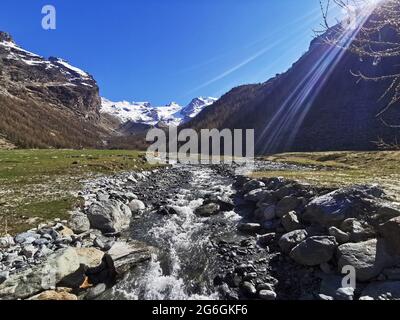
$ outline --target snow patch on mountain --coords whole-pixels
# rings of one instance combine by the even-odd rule
[[[81,84],[86,86],[93,87],[94,80],[89,74],[78,68],[70,64],[65,60],[58,58],[51,57],[47,59],[41,56],[21,48],[6,34],[2,32],[0,39],[0,45],[7,53],[7,59],[12,60],[19,61],[29,66],[48,69],[57,69],[67,76],[68,80],[65,84],[66,86],[77,85]]]
[[[160,125],[169,126],[178,126],[188,121],[193,118],[198,114],[206,107],[214,103],[218,99],[210,97],[199,97],[192,100],[187,106],[183,107],[174,102],[164,106],[153,106],[148,102],[130,102],[126,101],[116,102],[111,101],[105,98],[102,98],[102,105],[101,112],[112,115],[124,123],[129,121],[137,123],[146,124],[152,126]]]

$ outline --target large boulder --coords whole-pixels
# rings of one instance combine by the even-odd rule
[[[246,193],[256,189],[259,189],[266,186],[265,185],[263,182],[253,179],[255,180],[251,180],[243,185],[243,191]]]
[[[90,227],[90,222],[86,214],[85,214],[81,212],[77,212],[72,214],[70,218],[69,217],[68,225],[75,233],[80,234],[89,231]]]
[[[302,199],[294,196],[286,196],[277,203],[276,208],[276,215],[280,218],[292,211],[294,211],[300,207],[303,204]]]
[[[380,239],[373,239],[368,241],[356,243],[347,243],[338,247],[338,263],[339,271],[340,273],[344,266],[351,266],[355,268],[356,276],[359,281],[368,281],[379,275],[384,268],[392,266],[394,262],[393,258],[388,254],[385,242]]]
[[[383,192],[379,188],[367,186],[356,186],[347,188],[339,189],[330,193],[314,198],[307,206],[303,218],[308,221],[317,223],[324,226],[339,225],[344,220],[348,218],[355,218],[369,210],[374,204],[374,202],[370,200],[376,197],[382,196]]]
[[[116,242],[108,252],[108,256],[112,259],[113,263],[113,267],[117,275],[122,275],[134,267],[139,263],[143,262],[150,259],[154,249],[141,242],[137,241],[131,241],[129,242]]]
[[[400,217],[396,217],[383,224],[379,225],[379,230],[381,234],[385,239],[387,244],[388,244],[388,249],[394,254],[400,255]]]
[[[292,249],[290,253],[290,257],[298,263],[302,265],[311,266],[315,266],[320,264],[331,260],[335,252],[337,245],[337,243],[334,237],[326,236],[317,236],[315,237],[311,237],[306,239]]]
[[[90,222],[92,228],[100,230],[105,233],[113,233],[122,231],[129,227],[132,215],[132,213],[128,206],[116,200],[109,200],[107,201],[94,203],[89,207],[87,216]]]
[[[0,285],[0,299],[24,299],[42,291],[48,290],[53,288],[62,280],[79,269],[80,265],[78,254],[74,248],[68,248],[63,250],[59,251],[48,257],[45,263],[37,267],[12,276]]]
[[[360,300],[400,300],[400,281],[387,281],[385,282],[374,282],[368,285],[362,292]]]
[[[307,238],[308,234],[306,230],[296,230],[283,235],[279,240],[279,245],[281,249],[284,253],[290,253],[291,250],[296,246]]]

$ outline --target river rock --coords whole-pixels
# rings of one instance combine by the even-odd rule
[[[10,276],[9,271],[1,271],[0,274],[0,284],[1,284],[6,281],[9,277]]]
[[[276,300],[277,296],[277,295],[274,291],[270,290],[261,290],[258,295],[261,300],[271,301]]]
[[[24,243],[27,244],[33,243],[36,239],[40,238],[40,235],[36,233],[32,232],[23,232],[25,233],[18,234],[14,239],[15,243],[20,244]]]
[[[259,202],[259,201],[264,199],[269,192],[269,191],[262,189],[264,188],[260,188],[251,191],[244,195],[244,199],[247,201],[252,202]]]
[[[139,263],[143,262],[150,259],[151,257],[152,248],[139,241],[132,241],[128,242],[116,242],[108,252],[108,256],[110,256],[113,262],[113,266],[117,275],[122,275],[128,271]]]
[[[315,198],[307,205],[303,218],[308,221],[318,223],[324,226],[330,226],[337,225],[347,218],[354,218],[368,210],[374,203],[370,200],[377,196],[381,196],[383,193],[379,188],[368,186],[354,186],[356,187],[343,188]]]
[[[61,250],[49,256],[45,262],[37,267],[25,271],[21,273],[10,276],[4,283],[0,285],[0,299],[23,299],[32,296],[41,291],[52,289],[64,278],[78,270],[80,266],[79,262],[79,258],[76,252],[72,247],[67,249]]]
[[[120,202],[116,200],[111,200],[99,203],[95,203],[89,207],[88,214],[88,218],[90,222],[92,228],[100,230],[105,233],[111,233],[120,232],[129,227],[132,214],[131,210],[127,206]]]
[[[85,299],[88,300],[93,300],[98,297],[106,291],[107,287],[104,283],[101,283],[89,289],[85,296]]]
[[[299,197],[291,196],[287,196],[280,200],[277,204],[276,209],[276,213],[277,217],[282,218],[283,216],[296,209],[302,204],[302,202]]]
[[[133,214],[138,214],[145,210],[146,208],[145,204],[142,201],[135,199],[131,201],[130,201],[129,205],[128,205]]]
[[[75,250],[79,260],[79,264],[84,265],[90,268],[94,268],[100,265],[104,256],[104,252],[101,251],[95,248],[76,248]]]
[[[0,240],[0,248],[7,248],[14,245],[15,244],[14,239],[13,237],[9,236],[4,236],[6,237],[1,237]]]
[[[275,242],[276,237],[276,233],[269,233],[262,235],[258,235],[257,238],[258,243],[262,246],[265,246],[271,244],[274,240]]]
[[[336,241],[341,244],[346,243],[350,240],[350,234],[343,231],[335,227],[330,227],[328,231],[331,236],[335,237]]]
[[[385,243],[381,240],[374,239],[365,242],[353,243],[347,243],[338,247],[338,261],[339,273],[344,266],[353,266],[356,271],[356,276],[359,281],[368,281],[379,275],[385,267],[390,267],[393,263],[393,258],[388,253]]]
[[[279,245],[281,249],[284,253],[290,253],[291,250],[296,246],[307,238],[308,234],[306,230],[296,230],[283,235],[279,240]]]
[[[262,223],[266,221],[268,221],[272,220],[276,218],[276,209],[275,205],[269,205],[261,207],[254,212],[254,218]]]
[[[201,206],[196,209],[195,212],[198,215],[204,217],[209,217],[218,214],[220,211],[220,206],[217,204],[212,202]]]
[[[262,227],[261,226],[259,223],[240,223],[238,226],[238,230],[242,232],[251,234],[255,234],[260,231]]]
[[[250,180],[250,181],[244,184],[243,186],[243,190],[246,194],[247,193],[253,190],[263,188],[261,187],[265,187],[265,184],[262,182],[258,180]]]
[[[309,237],[303,241],[295,247],[294,247],[290,253],[290,257],[298,263],[302,265],[311,266],[315,266],[328,261],[332,259],[336,248],[337,247],[337,243],[334,237],[325,236]]]
[[[282,217],[281,222],[282,225],[287,232],[290,232],[296,230],[302,229],[302,226],[295,211],[291,211]]]
[[[379,225],[379,230],[382,235],[385,239],[387,244],[388,244],[388,249],[394,254],[400,255],[400,217],[396,217],[383,224]]]
[[[86,232],[90,230],[90,222],[86,214],[79,212],[77,212],[72,214],[70,218],[69,217],[68,225],[75,233],[80,234]]]
[[[345,220],[341,223],[340,228],[343,231],[348,233],[349,235],[349,241],[352,242],[359,242],[366,241],[372,238],[376,238],[376,233],[373,228],[365,223],[363,223],[358,220],[354,218],[350,218]]]
[[[250,282],[245,281],[241,283],[240,288],[244,295],[248,297],[254,297],[257,293],[257,291],[254,285]]]
[[[43,292],[28,299],[28,300],[32,300],[53,301],[74,301],[79,299],[76,295],[66,292],[60,291],[62,292],[52,290],[48,290],[48,291]]]
[[[388,268],[383,271],[384,276],[389,280],[399,280],[400,282],[400,268],[398,267],[394,267],[396,268]]]
[[[387,281],[385,282],[374,282],[368,285],[362,292],[360,300],[400,300],[400,281]]]
[[[34,245],[25,245],[22,249],[21,253],[26,257],[28,258],[32,258],[38,250]]]

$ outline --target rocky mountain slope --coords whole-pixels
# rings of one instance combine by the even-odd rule
[[[288,151],[364,150],[373,150],[377,148],[375,142],[381,138],[388,142],[394,142],[400,135],[400,129],[387,126],[376,115],[387,105],[391,98],[390,94],[381,98],[393,79],[379,82],[371,81],[362,81],[352,74],[360,71],[371,77],[393,74],[400,63],[400,57],[389,57],[380,61],[369,58],[362,58],[346,50],[328,44],[325,40],[333,30],[313,40],[308,51],[287,71],[262,84],[247,85],[235,88],[223,96],[219,101],[207,108],[185,126],[198,129],[205,128],[254,128],[256,133],[256,151],[260,154]],[[385,120],[390,123],[400,124],[400,111],[398,101],[385,115]],[[399,43],[399,36],[388,30],[381,30],[381,40],[395,43]]]
[[[150,126],[167,126],[172,125],[177,126],[185,123],[192,119],[206,107],[214,103],[218,99],[210,97],[199,97],[192,100],[187,106],[183,107],[174,102],[164,106],[153,106],[148,102],[126,102],[128,101],[114,102],[107,100],[109,99],[102,98],[102,102],[101,113],[111,115],[119,119],[123,123],[140,124]]]
[[[5,138],[19,146],[26,147],[66,147],[101,146],[101,137],[108,134],[99,113],[101,103],[98,86],[92,76],[60,59],[51,57],[47,59],[19,47],[7,33],[0,32],[0,111],[2,115],[0,119],[0,132]]]

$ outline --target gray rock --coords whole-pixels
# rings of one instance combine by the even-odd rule
[[[301,199],[297,197],[293,196],[287,196],[280,200],[277,204],[276,209],[276,213],[277,217],[281,218],[285,215],[292,211],[296,210],[302,203]]]
[[[368,285],[362,292],[360,300],[400,300],[400,281],[388,281],[386,282],[374,282]]]
[[[131,210],[127,206],[120,202],[116,200],[110,200],[106,202],[96,203],[91,206],[88,211],[88,218],[90,222],[92,228],[100,230],[105,233],[111,233],[120,232],[129,227],[132,215]]]
[[[22,253],[24,256],[28,258],[32,258],[34,256],[38,249],[36,248],[32,245],[25,245],[22,249]]]
[[[151,254],[153,249],[143,243],[136,241],[131,241],[129,242],[116,242],[108,252],[108,255],[112,258],[114,267],[116,273],[120,276],[124,274],[139,263],[151,259]]]
[[[290,232],[282,236],[279,241],[279,245],[281,249],[284,253],[288,253],[296,246],[307,238],[308,234],[306,230],[297,230]]]
[[[310,266],[314,266],[331,260],[337,247],[337,243],[334,237],[322,236],[317,237],[311,237],[306,239],[295,247],[290,253],[290,257],[298,263],[302,265]]]
[[[244,184],[243,187],[243,191],[246,192],[246,193],[256,189],[259,189],[266,186],[265,185],[263,182],[256,180],[250,180],[250,181]]]
[[[400,217],[396,217],[383,224],[379,225],[379,230],[382,235],[385,239],[387,244],[388,244],[388,248],[393,254],[400,255]]]
[[[247,201],[252,202],[259,202],[259,201],[264,199],[269,192],[269,191],[262,189],[264,188],[260,188],[251,191],[244,195],[244,199]]]
[[[353,266],[356,271],[356,276],[359,281],[368,281],[379,275],[384,268],[392,266],[394,262],[392,257],[388,253],[384,241],[375,239],[364,242],[356,243],[347,243],[338,247],[338,261],[339,273],[344,266]]]
[[[146,208],[145,204],[141,201],[136,199],[130,201],[129,205],[128,205],[133,214],[138,214],[145,210]]]
[[[68,226],[77,234],[80,234],[86,232],[90,230],[90,222],[86,214],[78,212],[75,212],[70,218],[68,222]]]
[[[343,288],[339,288],[336,292],[337,301],[338,300],[343,300],[350,301],[354,299],[354,288],[350,287],[347,287]]]
[[[104,283],[100,283],[94,287],[90,288],[85,296],[85,299],[88,300],[93,300],[95,299],[105,292],[107,288],[105,284]]]
[[[389,280],[400,280],[400,268],[398,267],[396,268],[388,268],[384,270],[383,271],[384,276]]]
[[[33,243],[33,245],[38,246],[47,245],[51,242],[47,239],[42,238],[35,240]]]
[[[259,244],[263,246],[271,244],[276,238],[276,233],[267,233],[269,234],[259,235],[257,238]]]
[[[340,189],[316,198],[307,205],[303,218],[308,221],[318,223],[324,226],[333,226],[338,224],[348,218],[352,218],[364,213],[373,204],[370,200],[377,196],[381,196],[383,192],[379,189],[375,187],[365,186],[356,186],[347,188]]]
[[[9,277],[9,271],[1,271],[0,274],[0,284],[1,284],[6,281]]]
[[[365,223],[361,223],[361,222],[354,218],[350,218],[345,220],[341,223],[340,229],[348,233],[350,238],[350,242],[360,242],[368,240],[372,238],[376,238],[376,233],[373,228]]]
[[[69,249],[62,250],[48,257],[45,263],[39,266],[11,276],[3,283],[0,286],[0,299],[23,299],[33,295],[42,291],[48,290],[52,288],[65,277],[75,272],[80,267],[78,256],[74,249],[68,248]]]
[[[274,291],[268,290],[261,290],[258,295],[261,300],[271,301],[276,300],[277,296],[277,295]]]
[[[290,232],[296,230],[302,229],[302,226],[299,220],[295,211],[292,211],[282,217],[281,222],[282,225],[287,232]]]
[[[40,238],[40,235],[36,233],[30,232],[23,232],[25,233],[18,234],[14,239],[15,243],[19,244],[26,243],[26,244],[33,243],[36,239]]]
[[[261,222],[261,223],[272,220],[276,218],[276,210],[275,205],[268,205],[264,207],[261,207],[255,211],[254,216],[256,220]]]
[[[330,227],[329,230],[329,234],[334,237],[335,237],[336,241],[341,244],[349,242],[350,238],[350,234],[343,231],[335,227]]]
[[[220,211],[220,206],[217,204],[212,202],[201,206],[196,209],[195,212],[198,215],[204,217],[209,217],[218,214]]]
[[[240,223],[238,226],[238,230],[242,232],[251,234],[255,234],[261,230],[261,225],[258,223]]]
[[[257,293],[257,291],[254,285],[250,282],[244,281],[240,286],[240,288],[244,295],[248,297],[254,297]]]
[[[7,248],[14,245],[15,243],[14,239],[12,238],[14,237],[8,236],[4,236],[6,237],[1,237],[0,240],[0,248]]]

